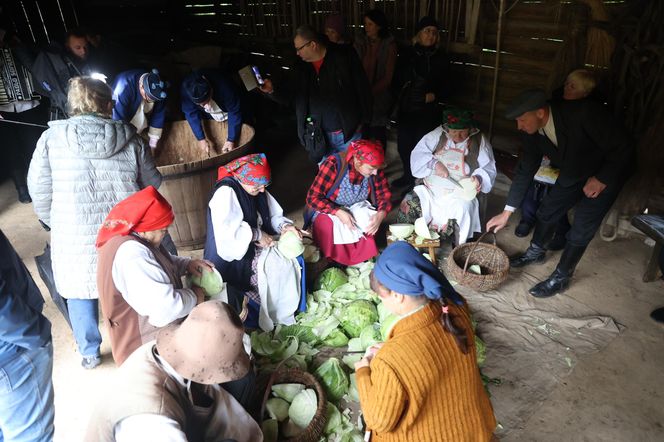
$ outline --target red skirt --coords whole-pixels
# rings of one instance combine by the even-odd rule
[[[333,223],[329,216],[321,213],[316,218],[313,224],[313,238],[315,243],[320,249],[323,255],[328,259],[343,265],[354,265],[368,260],[378,255],[378,250],[373,235],[367,235],[356,243],[344,244],[334,244],[333,237]]]

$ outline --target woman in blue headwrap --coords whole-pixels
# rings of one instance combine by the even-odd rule
[[[371,277],[371,285],[387,309],[400,317],[391,330],[385,344],[370,348],[362,359],[355,364],[357,384],[363,415],[374,442],[413,440],[424,441],[491,440],[496,423],[491,404],[483,385],[477,364],[470,316],[464,300],[452,287],[441,272],[406,242],[396,242],[387,247],[378,259]]]

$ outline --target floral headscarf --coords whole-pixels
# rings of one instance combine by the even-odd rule
[[[266,186],[270,184],[271,180],[271,170],[264,153],[258,153],[244,156],[232,161],[218,169],[218,181],[229,176],[233,176],[241,183],[250,186]]]
[[[461,129],[469,129],[475,127],[475,123],[473,119],[473,113],[469,111],[457,108],[447,108],[443,113],[443,125],[448,129],[458,130]]]
[[[351,158],[355,157],[362,163],[375,167],[381,167],[384,163],[385,157],[382,145],[379,141],[373,140],[358,140],[350,143],[350,144],[346,158],[347,162],[350,162]]]
[[[174,221],[174,214],[171,206],[165,198],[152,186],[148,186],[119,202],[109,213],[100,228],[96,242],[96,247],[100,249],[107,241],[116,236],[125,236],[132,232],[146,232],[159,230],[167,227]]]

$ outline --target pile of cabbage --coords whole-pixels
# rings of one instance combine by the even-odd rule
[[[361,359],[363,352],[372,345],[386,340],[398,317],[386,310],[375,293],[370,288],[369,276],[374,266],[374,262],[368,261],[345,269],[329,268],[322,272],[315,285],[313,293],[307,294],[307,310],[296,317],[296,324],[287,326],[278,325],[272,332],[262,332],[256,331],[251,334],[252,349],[258,357],[259,370],[274,370],[279,363],[284,367],[297,368],[315,375],[325,390],[328,398],[326,436],[320,440],[349,442],[362,441],[362,435],[351,422],[348,408],[342,414],[337,407],[342,400],[346,402],[359,402],[354,373],[354,363]],[[302,416],[294,419],[290,414],[293,404],[277,392],[276,397],[267,401],[272,404],[268,409],[272,422],[268,424],[268,432],[280,427],[284,436],[295,431],[294,424],[303,428],[309,414],[315,412],[316,406],[314,401],[302,410]],[[340,359],[331,357],[317,365],[315,359],[321,347],[347,347],[347,353]],[[483,364],[485,351],[484,343],[477,337],[478,363]],[[288,409],[288,423],[286,423],[286,404],[275,399],[279,399],[291,403]],[[275,412],[275,407],[279,408],[279,413]]]

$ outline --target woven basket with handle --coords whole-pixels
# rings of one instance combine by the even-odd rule
[[[311,374],[295,368],[282,369],[280,364],[270,378],[265,392],[261,408],[261,420],[265,415],[265,408],[267,401],[270,397],[272,386],[276,384],[289,383],[303,384],[307,388],[311,388],[316,391],[317,399],[317,407],[316,412],[312,420],[307,427],[295,437],[287,439],[279,438],[277,442],[318,442],[325,428],[327,416],[326,417],[327,399],[323,388],[316,378]]]
[[[494,232],[485,232],[476,242],[463,244],[456,247],[448,257],[447,262],[447,267],[450,277],[460,284],[481,292],[494,289],[507,279],[509,271],[509,259],[505,253],[496,245],[496,237]],[[468,268],[473,265],[479,265],[482,274],[480,275],[468,271]],[[492,233],[493,237],[493,244],[481,242],[484,237],[487,233]]]

